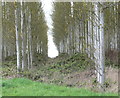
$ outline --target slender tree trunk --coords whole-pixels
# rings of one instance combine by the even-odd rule
[[[22,71],[24,71],[26,64],[26,26],[25,28],[26,24],[26,18],[25,20],[26,16],[25,15],[26,11],[24,11],[26,9],[23,9],[24,5],[24,2],[23,4],[22,0],[21,1],[21,26],[22,40]],[[23,13],[23,11],[24,12],[24,16]]]
[[[21,1],[21,27],[22,39],[22,71],[24,71],[25,61],[25,36],[24,31],[25,33],[23,25],[23,20],[25,22],[23,18],[25,18],[23,15],[23,4],[22,0]]]
[[[84,27],[83,38],[84,36],[83,41],[83,53],[85,53],[86,45],[86,35],[85,37],[86,33],[86,24],[85,19],[84,20],[83,24],[84,22]],[[84,14],[84,18],[87,16],[85,16]]]
[[[89,37],[89,33],[88,35],[89,29],[88,31],[89,25],[89,21],[87,21],[86,28],[86,33],[87,31],[86,38],[86,45],[87,53],[89,54],[88,50],[89,52],[89,39],[88,41]],[[88,56],[89,58],[89,55]]]
[[[100,32],[99,30],[100,34],[100,72],[99,70],[100,74],[100,77],[99,82],[101,85],[101,90],[104,91],[104,73],[105,59],[105,55],[104,42],[104,15],[102,7],[100,9]]]
[[[26,50],[27,56],[27,68],[29,71],[30,67],[30,44],[29,46],[30,42],[29,35],[29,29],[30,31],[29,27],[30,28],[29,24],[30,24],[28,20],[27,23],[28,24],[26,28],[27,28],[26,32],[27,30],[27,52]],[[28,17],[27,15],[29,21],[29,11],[27,6],[27,13]]]
[[[120,0],[118,3],[118,25],[117,38],[118,50],[118,64],[120,68],[120,22],[119,24],[120,20]]]
[[[94,43],[95,53],[94,51],[95,62],[96,66],[95,64],[96,71],[94,72],[97,73],[97,80],[99,83],[99,74],[100,76],[99,72],[100,74],[99,69],[100,62],[99,59],[99,53],[100,55],[99,50],[99,46],[98,33],[98,27],[99,23],[98,18],[99,17],[98,14],[99,9],[98,8],[98,3],[95,3],[94,7],[95,11],[95,14],[94,19],[95,17],[94,24],[94,28],[93,26],[94,33],[93,38],[94,36]]]
[[[0,14],[0,87],[1,85],[0,92],[0,97],[2,97],[2,75],[1,77],[2,73],[2,56],[3,58],[2,54],[3,48],[2,50],[3,46],[2,42],[3,38],[2,40],[3,36],[2,31],[2,15],[4,14]],[[0,0],[0,13],[2,13],[2,2]]]
[[[3,47],[4,43],[3,45],[3,40],[2,27],[2,15],[4,14],[0,14],[0,65],[2,64],[2,53]],[[0,0],[0,13],[2,13],[2,2]],[[0,66],[0,67],[1,67],[2,66]]]
[[[69,54],[69,35],[67,35],[67,54]]]
[[[33,55],[32,46],[32,42],[31,31],[30,32],[30,36],[29,34],[30,40],[30,44],[29,42],[30,46],[30,61],[31,69],[32,67],[33,63],[32,65],[33,59]]]
[[[20,45],[19,38],[18,25],[19,16],[18,11],[18,6],[15,10],[15,23],[16,37],[16,45],[17,59],[17,71],[19,74],[20,70]]]
[[[81,23],[80,25],[80,20],[79,23],[79,53],[80,51],[80,31],[81,33],[80,27]]]
[[[3,32],[1,36],[2,38],[2,45],[1,43],[2,47],[2,53],[1,51],[2,55],[2,60],[4,63],[5,59],[5,50],[4,39]],[[1,23],[1,25],[2,25],[2,24]]]
[[[1,24],[2,28],[3,28],[5,29],[1,32],[3,32],[1,38],[2,36],[2,49],[3,49],[1,53],[2,53],[2,60],[4,63],[5,57],[5,48],[4,50],[5,46],[5,40],[4,36],[6,32],[6,28],[5,23],[3,25]],[[5,9],[2,9],[2,4],[1,7],[1,12],[2,10],[4,11],[0,13],[2,13],[1,16],[2,14],[1,18],[1,22],[2,24],[2,18],[5,22],[5,14],[6,16],[5,10],[6,12],[5,5],[5,1],[3,4],[3,8]]]
[[[31,28],[31,24],[30,26],[31,22],[31,15],[30,13],[29,20],[29,41],[30,53],[30,66],[32,69],[33,63],[32,65],[33,61],[33,53],[32,48],[33,50],[32,45],[32,39]]]
[[[117,26],[118,24],[117,33],[117,43],[118,55],[118,68],[120,68],[120,22],[119,24],[120,20],[120,0],[118,3],[118,19]],[[118,86],[118,92],[119,92],[120,92],[120,87],[120,82],[117,83],[119,83]],[[118,77],[120,74],[120,70],[118,73]],[[119,97],[120,95],[119,93]]]

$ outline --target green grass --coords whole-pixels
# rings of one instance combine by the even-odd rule
[[[104,93],[100,94],[102,93],[97,93],[81,88],[82,89],[76,88],[72,88],[60,86],[55,85],[51,84],[40,83],[38,82],[33,81],[23,78],[15,78],[13,79],[4,79],[2,85],[2,89],[3,93],[2,91],[3,96],[117,96],[117,94],[110,93],[106,93],[102,94]]]

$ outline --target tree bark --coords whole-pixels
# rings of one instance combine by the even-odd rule
[[[96,50],[94,51],[94,57],[95,57],[95,68],[96,68],[96,70],[95,73],[97,73],[97,80],[99,82],[99,65],[100,65],[100,62],[99,62],[99,55],[100,53],[99,53],[99,43],[98,42],[100,41],[98,40],[98,25],[99,25],[99,23],[97,19],[98,18],[98,3],[96,3],[94,5],[95,14],[96,16],[94,16],[94,18],[95,20],[94,20],[94,24],[93,24],[93,32],[95,33],[93,34],[93,39],[94,39],[94,50]],[[97,17],[96,16],[97,16]]]
[[[31,24],[30,26],[31,22],[31,14],[30,12],[29,19],[29,41],[30,53],[30,68],[32,68],[33,57],[33,53],[32,48],[33,50],[32,45],[32,39],[31,28]]]
[[[23,4],[22,0],[21,1],[21,26],[22,40],[22,71],[24,71],[26,64],[26,28],[25,30],[26,26],[25,28],[26,24],[25,25],[26,21],[25,17],[26,19],[25,14],[26,12],[23,11],[26,10],[22,7],[24,7],[24,2]]]
[[[100,32],[99,30],[100,34],[100,77],[99,82],[101,85],[101,90],[104,91],[104,73],[105,59],[105,55],[104,42],[104,15],[102,7],[100,9]]]
[[[15,12],[15,23],[16,37],[16,50],[17,54],[16,52],[17,56],[17,71],[19,74],[20,70],[20,45],[19,38],[18,25],[19,16],[18,7],[16,7]]]
[[[2,56],[3,58],[2,53],[2,47],[3,49],[2,39],[3,35],[2,34],[2,15],[4,14],[0,14],[0,75],[2,75]],[[2,97],[2,76],[0,76],[0,87],[1,85],[0,92],[0,97]],[[2,2],[0,0],[0,13],[2,13]]]
[[[3,40],[2,27],[2,15],[4,14],[0,14],[0,66],[1,68],[2,60],[2,55],[3,45],[3,41],[1,40]],[[2,13],[2,2],[0,0],[0,13]]]
[[[120,68],[120,23],[119,23],[120,22],[120,1],[118,2],[118,24],[117,25],[118,25],[118,28],[117,29],[119,30],[117,31],[117,46],[119,46],[117,48],[118,49],[118,68]],[[118,84],[118,92],[120,92],[120,82],[118,82],[119,84]],[[118,72],[118,77],[120,75],[120,71]],[[120,93],[119,93],[119,96],[120,96]],[[120,81],[118,80],[118,81]]]

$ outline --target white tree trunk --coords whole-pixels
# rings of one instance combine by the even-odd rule
[[[27,58],[27,62],[26,60],[27,64],[26,62],[28,71],[30,68],[30,53],[29,40],[29,25],[25,28],[27,28],[26,33],[27,31],[27,48],[26,46],[27,50],[26,48]],[[29,14],[29,11],[27,6],[27,13]],[[28,21],[29,19],[29,15],[28,16]],[[27,23],[29,24],[29,20]]]
[[[94,20],[95,18],[94,23],[94,27],[93,28],[94,32],[93,30],[94,34],[93,36],[94,42],[94,46],[95,50],[94,54],[95,60],[95,65],[96,63],[95,68],[96,68],[95,73],[97,73],[97,80],[99,83],[99,74],[100,76],[99,71],[99,64],[100,66],[99,56],[100,52],[99,54],[99,45],[98,32],[98,27],[99,23],[98,18],[99,17],[98,12],[99,11],[98,7],[98,3],[95,3],[94,7],[95,11],[95,13]]]
[[[99,82],[101,85],[102,89],[104,89],[103,85],[104,87],[104,73],[105,59],[105,55],[104,42],[104,16],[102,8],[100,10],[100,72],[99,70],[100,74],[100,77]]]
[[[29,20],[29,41],[30,53],[30,67],[32,68],[33,57],[32,44],[32,39],[31,28],[31,24],[30,26],[31,20],[31,15],[30,13]]]
[[[20,70],[20,46],[19,39],[18,26],[18,21],[19,17],[18,16],[18,8],[16,8],[15,11],[15,23],[16,37],[16,50],[17,54],[16,52],[17,56],[17,72],[21,71]]]
[[[118,64],[120,68],[120,22],[119,24],[120,20],[120,17],[119,19],[120,15],[120,2],[118,2],[118,20],[117,25],[118,23],[117,34],[117,44],[118,56]],[[120,83],[119,82],[119,87],[120,87]],[[120,88],[119,89],[120,92]],[[119,72],[120,74],[120,71]]]
[[[104,84],[104,68],[105,62],[104,64],[105,60],[104,62],[105,57],[104,44],[104,17],[102,9],[102,7],[98,7],[98,3],[95,3],[95,18],[96,16],[95,21],[96,23],[94,29],[95,34],[94,37],[95,35],[94,41],[95,39],[95,45],[94,43],[95,49],[95,54],[94,54],[96,61],[95,60],[96,66],[97,78],[98,84],[99,82],[99,86],[102,92],[103,90],[104,92],[104,86],[103,88]],[[98,28],[99,25],[100,28]]]
[[[69,2],[71,3],[71,14],[73,18],[73,2]]]
[[[25,27],[26,29],[25,24],[25,14],[23,17],[23,4],[22,0],[21,1],[21,26],[22,40],[22,70],[23,72],[26,65],[26,40]],[[23,23],[24,20],[24,25]]]
[[[24,37],[23,32],[23,13],[22,9],[23,11],[22,4],[22,0],[21,0],[20,4],[21,2],[21,28],[22,40],[22,70],[24,69],[24,65],[23,54],[24,54],[23,51],[24,53],[23,48],[23,42],[24,44],[23,39],[23,35]]]

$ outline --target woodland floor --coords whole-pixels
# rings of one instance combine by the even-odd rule
[[[20,77],[25,77],[34,81],[41,82],[39,83],[55,84],[61,86],[69,87],[84,88],[97,92],[99,92],[96,80],[96,75],[94,69],[94,67],[89,66],[88,63],[90,63],[89,59],[84,59],[87,57],[82,56],[78,57],[78,55],[75,55],[71,57],[69,57],[66,55],[62,55],[53,59],[49,58],[45,61],[40,55],[37,55],[36,58],[36,62],[34,62],[34,66],[31,70],[27,71],[23,72],[25,73],[20,74]],[[105,92],[117,93],[118,91],[118,68],[116,67],[106,65],[105,70]],[[15,57],[7,58],[4,64],[3,71],[3,78],[5,78],[9,79],[18,77],[16,73],[16,59]],[[82,62],[83,60],[85,62]],[[80,64],[81,61],[82,63]],[[93,64],[92,62],[91,64]],[[82,66],[83,65],[85,66]]]

